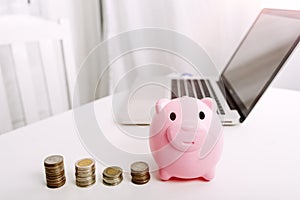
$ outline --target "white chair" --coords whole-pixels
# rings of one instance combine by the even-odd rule
[[[43,76],[48,100],[48,106],[50,109],[50,116],[64,111],[72,107],[71,102],[74,97],[73,93],[76,79],[76,69],[70,32],[68,24],[64,19],[57,23],[40,18],[24,15],[9,15],[0,17],[0,46],[8,46],[12,58],[18,91],[23,112],[24,124],[28,124],[39,120],[41,117],[37,106],[39,102],[39,97],[34,84],[34,80]],[[3,70],[3,62],[1,68],[1,59],[0,62],[0,133],[11,130],[16,126],[13,124],[11,108],[15,106],[9,102],[8,94],[9,90],[5,83]],[[32,60],[32,52],[28,52],[28,44],[35,43],[39,51],[39,55],[42,67],[42,74],[32,74],[32,66],[30,60]]]

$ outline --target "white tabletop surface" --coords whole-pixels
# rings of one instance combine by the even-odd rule
[[[298,115],[300,111],[300,92],[277,89],[269,89],[245,122],[241,125],[224,128],[225,139],[223,155],[217,167],[216,176],[212,182],[204,182],[200,180],[180,181],[176,180],[163,182],[158,179],[156,172],[152,172],[150,183],[143,185],[135,185],[130,182],[130,175],[125,173],[122,183],[113,187],[104,186],[101,181],[101,173],[105,166],[98,162],[96,167],[97,177],[96,184],[88,188],[78,188],[74,183],[74,163],[79,159],[91,156],[83,146],[76,130],[73,110],[0,136],[0,200],[19,199],[45,200],[50,199],[62,200],[89,199],[179,199],[272,199],[300,199],[300,119]],[[52,154],[59,154],[64,156],[67,181],[65,185],[58,189],[48,189],[45,184],[45,177],[43,165],[44,158]],[[118,138],[113,138],[117,130],[109,113],[110,98],[105,98],[94,103],[97,119],[106,123],[105,131],[113,133],[109,141],[118,143]],[[141,145],[126,144],[127,140],[124,140],[121,148],[128,146],[129,151],[145,151]]]

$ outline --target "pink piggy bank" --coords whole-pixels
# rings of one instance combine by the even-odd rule
[[[149,141],[152,154],[159,168],[159,175],[162,180],[168,180],[172,177],[175,177],[185,179],[200,178],[201,177],[209,181],[214,178],[216,165],[220,158],[222,150],[223,142],[222,124],[215,110],[215,103],[213,99],[209,98],[198,99],[189,97],[183,97],[172,100],[164,99],[159,100],[156,104],[156,112],[153,117],[150,127],[150,137]]]

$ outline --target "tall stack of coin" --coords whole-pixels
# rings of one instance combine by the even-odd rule
[[[149,167],[147,163],[143,162],[136,162],[131,165],[131,170],[132,182],[136,184],[141,185],[146,183],[149,182],[150,178]]]
[[[86,159],[82,159],[76,162],[75,167],[76,185],[80,187],[87,187],[94,184],[96,181],[95,168],[95,164],[94,160],[89,158],[84,158]]]
[[[46,158],[45,157],[44,164],[46,176],[47,187],[52,188],[58,188],[64,185],[66,181],[64,169],[64,166],[63,157],[59,155],[53,155]]]
[[[113,167],[109,167],[104,170],[102,176],[103,174],[103,182],[105,185],[114,186],[119,184],[123,179],[122,170],[121,168],[116,166],[111,166]]]

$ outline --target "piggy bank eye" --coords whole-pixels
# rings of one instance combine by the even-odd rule
[[[204,112],[200,111],[199,113],[199,117],[202,121],[205,117],[205,116]]]
[[[170,115],[170,118],[173,122],[176,118],[176,115],[173,111]]]

